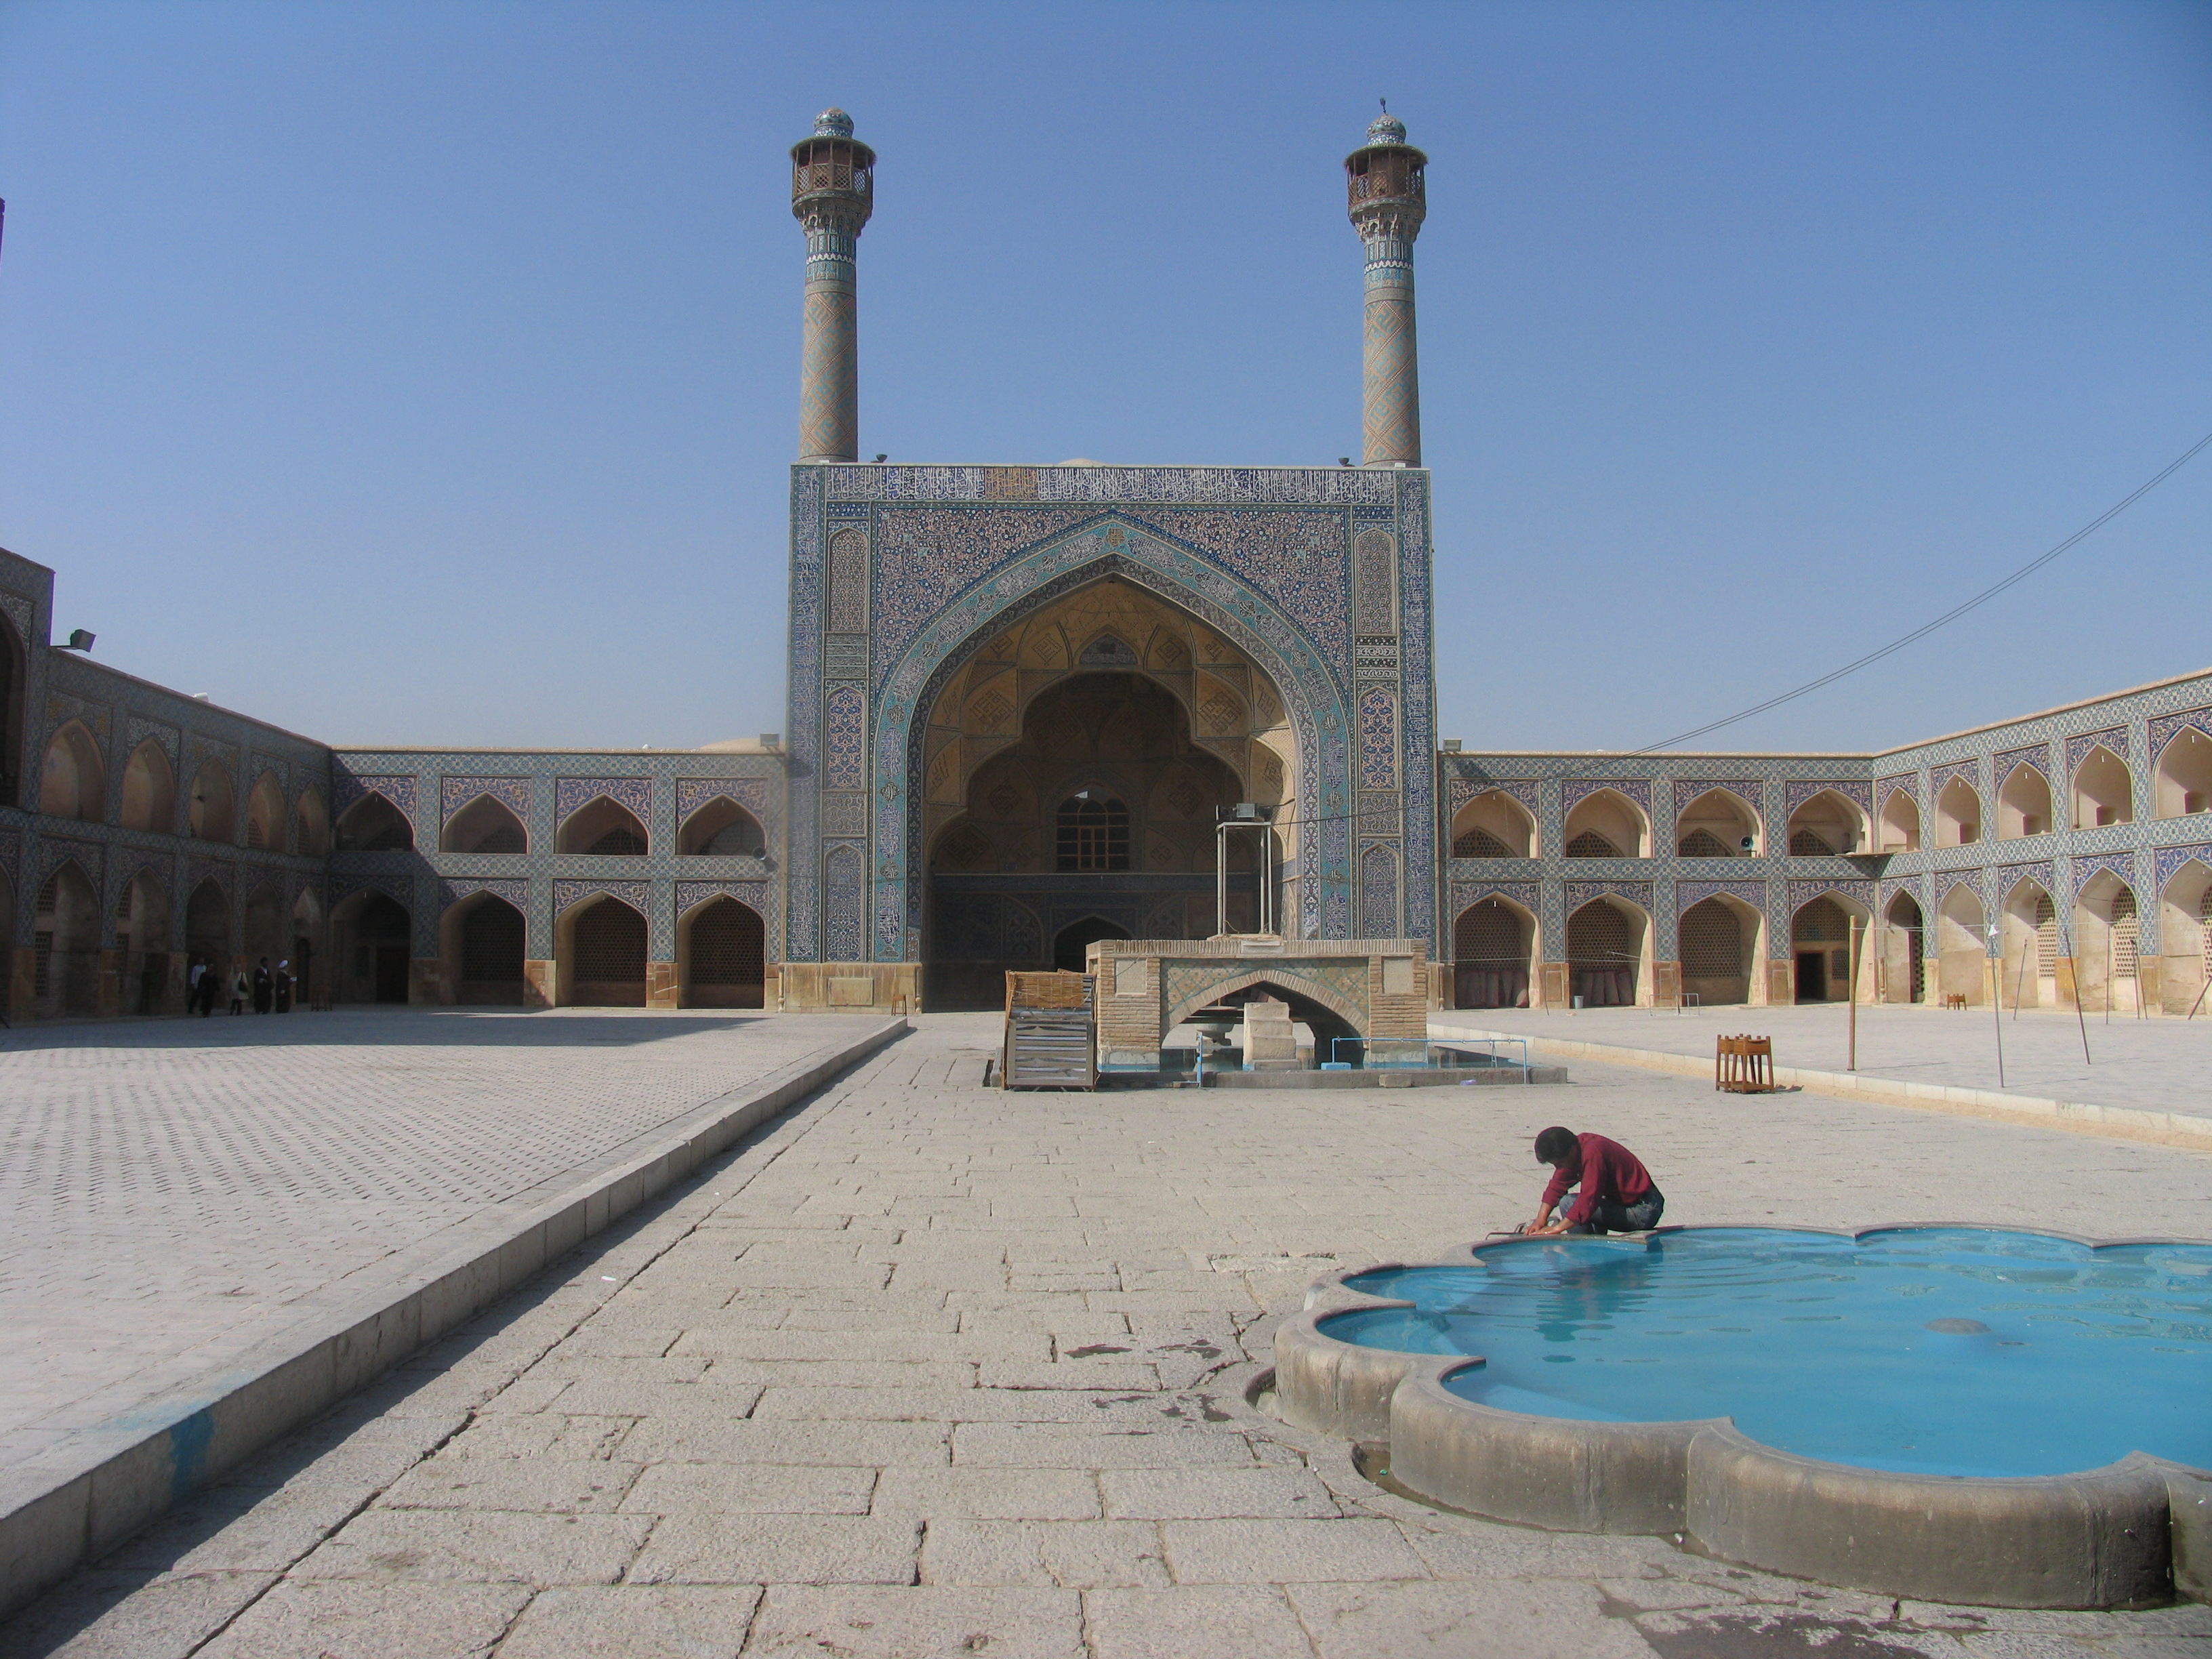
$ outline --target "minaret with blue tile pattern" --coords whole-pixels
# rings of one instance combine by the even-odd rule
[[[1346,158],[1350,215],[1364,246],[1364,465],[1418,466],[1421,464],[1413,247],[1425,215],[1425,174],[1427,156],[1407,143],[1407,128],[1386,110],[1367,131],[1368,143]]]
[[[793,211],[805,229],[807,246],[799,459],[803,463],[858,460],[856,261],[857,239],[872,214],[874,151],[854,139],[852,117],[834,106],[817,116],[813,135],[793,147]]]

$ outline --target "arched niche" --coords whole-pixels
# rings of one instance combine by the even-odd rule
[[[2025,761],[2011,768],[1998,787],[1996,837],[2001,840],[2020,839],[2048,833],[2055,828],[2053,798],[2047,781],[2039,769]]]
[[[2171,738],[2160,752],[2154,775],[2154,816],[2163,818],[2212,811],[2212,738],[2193,728],[2185,726]]]
[[[2132,775],[2124,761],[2111,749],[2100,744],[2091,749],[2073,769],[2073,797],[2074,827],[2078,830],[2133,823]]]
[[[521,911],[498,893],[481,890],[454,902],[440,920],[441,980],[450,1000],[462,1006],[520,1006],[526,1003],[526,920]]]
[[[289,970],[294,977],[295,1002],[320,1007],[328,999],[330,986],[328,928],[320,897],[313,888],[303,888],[295,901],[290,915],[291,935]]]
[[[412,821],[392,801],[380,792],[371,791],[352,804],[339,817],[335,826],[337,851],[344,852],[411,851],[415,847]]]
[[[285,915],[279,891],[272,881],[262,881],[246,896],[243,914],[245,952],[249,975],[265,963],[273,974],[276,964],[289,955]]]
[[[1887,854],[1920,850],[1922,844],[1922,827],[1920,810],[1911,792],[1902,788],[1892,789],[1884,799],[1881,822],[1881,852]]]
[[[648,929],[645,915],[619,899],[601,893],[584,898],[558,916],[556,928],[556,1000],[564,1006],[646,1006]]]
[[[230,902],[222,886],[213,877],[204,878],[187,897],[185,920],[185,946],[189,957],[210,964],[226,963],[231,954]]]
[[[1536,978],[1538,921],[1532,911],[1502,895],[1492,894],[1463,908],[1455,920],[1453,932],[1454,1006],[1463,1008],[1523,1008],[1530,1006]]]
[[[33,922],[33,1002],[41,1017],[88,1017],[98,1013],[101,920],[98,894],[82,869],[73,860],[65,861],[48,875],[36,894]]]
[[[2134,889],[2110,870],[2100,870],[2082,884],[2075,899],[2073,934],[2075,977],[2081,1006],[2087,1011],[2134,1014],[2141,1006],[2140,913]]]
[[[1685,1001],[1694,993],[1700,1006],[1745,1005],[1764,999],[1765,987],[1759,969],[1765,921],[1762,912],[1733,894],[1714,894],[1685,908],[1677,924],[1677,945]]]
[[[1936,846],[1946,848],[1975,844],[1983,839],[1983,811],[1980,795],[1964,777],[1955,776],[1948,780],[1939,792],[1936,801]]]
[[[82,722],[73,720],[64,723],[49,741],[43,763],[39,810],[48,816],[92,822],[101,822],[106,815],[106,772],[97,742]]]
[[[187,799],[187,832],[191,837],[232,845],[236,840],[235,787],[228,766],[220,759],[211,758],[203,763],[193,776]]]
[[[1794,997],[1798,1003],[1850,1000],[1851,997],[1852,935],[1855,926],[1861,930],[1861,945],[1871,918],[1866,907],[1840,893],[1830,892],[1817,896],[1793,913],[1791,933]],[[1859,962],[1863,977],[1872,977],[1863,948]]]
[[[764,857],[768,848],[764,829],[752,813],[726,796],[717,795],[698,806],[678,829],[678,855]]]
[[[1678,857],[1688,859],[1749,858],[1759,854],[1760,825],[1749,804],[1732,789],[1717,788],[1707,790],[1690,801],[1678,812],[1675,828]]]
[[[265,771],[260,775],[248,796],[246,817],[246,846],[277,851],[286,849],[285,804],[283,789],[273,772]]]
[[[170,835],[176,829],[176,783],[174,769],[161,744],[150,738],[140,743],[127,758],[122,775],[118,819],[123,828]]]
[[[300,854],[313,857],[325,856],[330,849],[328,811],[324,798],[319,791],[310,785],[301,790],[295,808],[295,847]]]
[[[2212,866],[2202,859],[2191,858],[2170,876],[2161,894],[2162,912],[2160,931],[2163,961],[2159,981],[2165,1012],[2186,1017],[2193,1012],[2201,1018],[2212,1002],[2205,989],[2212,975]]]
[[[2059,943],[2057,907],[2050,891],[2030,878],[2016,882],[2004,896],[2000,915],[2000,968],[1998,993],[2001,1006],[2034,1008],[2057,1006],[2057,961]]]
[[[170,1012],[175,1004],[171,972],[172,915],[168,890],[151,869],[141,869],[125,882],[117,904],[115,945],[121,966],[119,996],[122,1012],[145,1015]]]
[[[441,851],[463,854],[520,854],[528,852],[528,833],[522,821],[506,803],[489,794],[482,794],[449,817],[441,836]]]
[[[1584,1007],[1644,1006],[1650,994],[1651,929],[1648,915],[1632,901],[1610,893],[1590,900],[1569,916],[1566,936],[1567,955],[1571,978],[1571,995],[1582,998]]]
[[[1927,1000],[1925,963],[1926,933],[1921,905],[1907,893],[1894,894],[1885,911],[1881,956],[1881,1001],[1911,1006]]]
[[[344,1003],[405,1004],[410,1000],[412,924],[409,908],[383,891],[369,889],[352,894],[332,908],[331,921],[332,937],[332,994],[335,1000]]]
[[[1803,801],[1791,815],[1787,827],[1790,855],[1822,857],[1847,855],[1865,850],[1869,839],[1866,816],[1857,803],[1838,791],[1824,788]]]
[[[1525,858],[1534,856],[1537,830],[1534,817],[1516,798],[1505,790],[1491,790],[1474,797],[1455,812],[1451,826],[1451,856],[1460,858],[1500,857]]]
[[[563,854],[599,856],[643,857],[649,852],[649,836],[646,827],[632,811],[604,794],[586,801],[562,821],[556,832],[556,852]]]
[[[732,896],[721,896],[696,906],[678,919],[678,950],[682,1005],[688,1007],[760,1008],[764,1006],[766,939],[764,921],[757,912]]]
[[[1638,858],[1650,855],[1650,821],[1638,804],[1619,790],[1601,788],[1580,799],[1567,813],[1563,830],[1563,851],[1568,858]]]
[[[1086,970],[1087,952],[1090,946],[1103,940],[1128,939],[1129,932],[1116,922],[1094,915],[1079,919],[1059,930],[1053,940],[1053,963],[1060,971],[1080,973]]]
[[[1944,999],[1962,998],[1969,1007],[1988,1006],[1990,958],[1986,934],[1986,912],[1979,896],[1963,882],[1953,885],[1943,896],[1937,907],[1936,942],[1938,989]]]

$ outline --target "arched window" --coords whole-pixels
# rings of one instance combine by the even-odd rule
[[[1620,856],[1620,849],[1610,841],[1595,830],[1584,830],[1568,842],[1565,852],[1568,858],[1610,858]]]
[[[762,857],[766,852],[766,836],[757,818],[726,796],[716,796],[696,811],[679,828],[678,853],[685,855]]]
[[[285,843],[283,794],[273,773],[263,773],[250,793],[247,805],[246,844],[250,847],[283,851]]]
[[[1127,871],[1130,868],[1130,824],[1127,807],[1118,798],[1100,799],[1088,792],[1062,802],[1056,818],[1056,866],[1060,872]]]
[[[643,856],[649,850],[649,838],[645,826],[631,811],[605,795],[595,797],[563,820],[556,833],[556,851],[563,854],[580,854],[602,856]]]
[[[229,769],[221,760],[209,759],[200,767],[192,782],[188,809],[188,831],[193,837],[225,843],[234,841],[234,793]]]
[[[70,720],[54,735],[46,755],[41,781],[40,811],[50,816],[98,822],[105,817],[106,794],[105,771],[97,744],[81,721]]]
[[[442,850],[453,853],[481,854],[515,854],[527,852],[528,844],[526,827],[507,805],[492,795],[483,793],[459,810],[447,823],[442,838]]]
[[[386,796],[374,791],[352,805],[340,817],[337,824],[337,844],[338,852],[412,851],[415,846],[411,823]]]

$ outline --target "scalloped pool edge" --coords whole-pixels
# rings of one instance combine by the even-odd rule
[[[1419,1355],[1348,1344],[1320,1330],[1321,1321],[1360,1309],[1411,1305],[1352,1289],[1345,1280],[1407,1265],[1478,1265],[1476,1252],[1518,1242],[1499,1239],[1455,1248],[1433,1262],[1344,1268],[1313,1282],[1302,1311],[1279,1324],[1274,1335],[1276,1408],[1290,1423],[1350,1440],[1387,1443],[1392,1480],[1412,1494],[1469,1514],[1553,1530],[1664,1535],[1713,1558],[1858,1590],[1933,1601],[2013,1607],[2098,1608],[2152,1606],[2180,1596],[2212,1602],[2212,1474],[2137,1452],[2103,1468],[2046,1477],[1936,1477],[1869,1469],[1801,1456],[1752,1441],[1727,1419],[1648,1424],[1590,1422],[1504,1411],[1461,1398],[1443,1385],[1475,1357]],[[1857,1229],[1773,1228],[1855,1238],[1890,1231],[1955,1226],[2063,1238],[2094,1249],[2203,1240],[2100,1240],[2048,1230],[1921,1222]]]

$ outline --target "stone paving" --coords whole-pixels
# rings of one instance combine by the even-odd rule
[[[2212,1012],[2193,1019],[2090,1015],[2081,1022],[2070,1012],[2007,1011],[2002,1019],[2007,1093],[2212,1116]],[[1431,1026],[1463,1026],[1695,1055],[1710,1061],[1717,1033],[1771,1035],[1777,1065],[1843,1072],[1848,1057],[1847,1006],[1837,1004],[1759,1008],[1726,1006],[1684,1013],[1628,1008],[1587,1009],[1574,1012],[1494,1009],[1452,1011],[1431,1015]],[[1988,1008],[1958,1012],[1897,1006],[1861,1007],[1858,1011],[1857,1068],[1868,1076],[1993,1091],[1997,1088],[1997,1023]]]
[[[2212,1154],[1802,1096],[1741,1099],[1665,1075],[1583,1066],[1567,1087],[1364,1092],[1006,1094],[979,1086],[993,1019],[940,1015],[649,1209],[592,1241],[525,1291],[28,1609],[0,1639],[0,1655],[234,1659],[595,1656],[1060,1659],[1228,1655],[1613,1659],[2212,1659],[2212,1609],[2192,1605],[2124,1614],[2023,1613],[1898,1604],[1729,1568],[1650,1540],[1544,1534],[1432,1512],[1364,1483],[1340,1443],[1291,1431],[1245,1404],[1241,1390],[1310,1277],[1338,1263],[1425,1256],[1526,1215],[1539,1188],[1528,1138],[1548,1121],[1609,1131],[1645,1154],[1670,1197],[1669,1220],[1853,1223],[1956,1217],[2100,1231],[2203,1231]]]
[[[0,1258],[0,1468],[31,1456],[68,1431],[206,1371],[393,1254],[615,1149],[699,1105],[856,1034],[874,1019],[562,1011],[535,1015],[381,1008],[330,1013],[87,1024],[7,1032],[0,1067],[0,1208],[10,1218]]]

